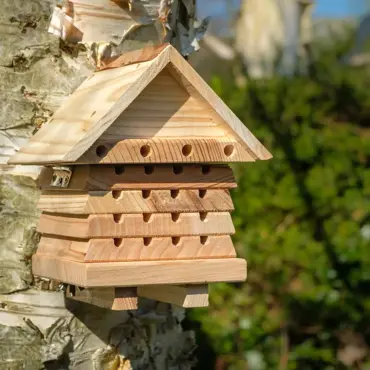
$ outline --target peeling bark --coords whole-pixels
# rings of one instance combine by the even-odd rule
[[[95,68],[91,54],[94,50],[89,48],[69,45],[47,31],[55,4],[54,0],[0,0],[0,91],[2,98],[0,102],[0,331],[0,369],[72,369],[81,370],[156,369],[183,370],[190,369],[193,362],[194,336],[192,332],[183,332],[181,326],[184,310],[144,299],[140,301],[140,310],[133,312],[123,312],[111,311],[79,302],[65,301],[59,282],[33,277],[31,271],[31,257],[37,247],[39,237],[36,226],[39,214],[35,207],[39,196],[38,181],[40,174],[40,167],[10,166],[6,165],[7,160],[40,126],[44,124],[62,102]],[[186,40],[190,40],[196,33],[193,28],[194,14],[193,1],[186,1],[172,14],[171,27],[177,29],[179,20],[184,23]],[[151,43],[153,34],[149,27],[133,33],[119,45],[118,52]],[[179,41],[179,32],[174,32],[169,40],[181,48],[184,44],[188,53],[192,51],[191,43]],[[178,6],[179,2],[173,1],[170,6]]]

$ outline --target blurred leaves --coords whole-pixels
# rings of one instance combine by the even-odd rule
[[[333,46],[318,46],[314,53],[316,60],[310,67],[310,76],[298,76],[289,79],[280,77],[264,81],[249,81],[245,88],[236,87],[233,82],[215,78],[213,84],[216,91],[247,126],[275,156],[272,160],[234,166],[239,186],[233,193],[235,206],[234,221],[237,230],[234,240],[239,254],[248,260],[248,281],[243,284],[220,284],[212,286],[209,310],[194,310],[189,313],[192,319],[200,323],[202,332],[216,355],[216,369],[254,370],[271,369],[287,370],[294,369],[304,370],[365,369],[370,368],[370,245],[370,103],[369,74],[367,69],[352,69],[340,62],[348,46],[343,42]],[[214,369],[213,364],[206,368],[203,359],[201,370]]]

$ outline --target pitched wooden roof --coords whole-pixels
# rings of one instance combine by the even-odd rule
[[[9,164],[56,164],[91,163],[89,153],[99,140],[123,140],[125,145],[131,145],[133,139],[140,139],[140,143],[144,143],[148,139],[166,139],[192,138],[212,136],[213,142],[225,143],[225,136],[232,138],[246,154],[238,157],[239,161],[271,158],[271,154],[265,148],[177,51],[169,44],[126,54],[85,80],[55,113],[48,123],[43,126],[16,155],[9,160]],[[162,96],[162,107],[168,109],[167,100],[177,99],[178,107],[186,107],[178,114],[177,121],[172,123],[171,129],[165,132],[158,127],[164,123],[161,117],[155,115],[155,111],[146,112],[147,126],[136,127],[132,123],[133,115],[147,108],[147,101],[141,103],[141,107],[131,108],[132,103],[147,91],[147,98],[153,98],[153,91],[147,90],[157,81],[156,95]],[[188,118],[190,112],[203,109],[201,117],[179,131],[178,124]],[[128,115],[131,121],[126,118],[118,124],[115,123],[120,116],[130,109],[134,109]],[[182,91],[165,94],[167,86]],[[130,163],[125,156],[115,162]],[[153,162],[161,162],[161,156],[154,156]],[[190,100],[182,102],[183,97],[185,93]],[[127,121],[131,122],[130,128],[125,126]],[[214,161],[223,161],[215,156]],[[195,160],[201,162],[202,158]],[[208,115],[205,119],[204,112]],[[152,105],[156,108],[156,102]],[[182,161],[178,158],[174,161]],[[108,163],[101,161],[97,163]]]

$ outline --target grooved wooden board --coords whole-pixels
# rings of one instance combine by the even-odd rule
[[[211,212],[207,213],[156,214],[101,215],[75,216],[58,215],[45,213],[41,215],[38,229],[39,233],[58,235],[69,237],[80,238],[133,237],[173,236],[208,235],[216,235],[233,234],[235,231],[230,214],[227,212]]]
[[[191,138],[165,138],[143,139],[130,139],[118,141],[107,141],[99,140],[82,156],[74,163],[85,164],[92,164],[97,163],[101,164],[122,163],[212,163],[249,162],[255,160],[245,148],[237,142],[227,137],[213,138],[207,137],[199,139]]]
[[[189,285],[185,286],[171,285],[153,285],[149,286],[144,286],[138,287],[137,292],[139,296],[151,299],[169,303],[177,305],[181,307],[189,308],[194,307],[207,307],[209,298],[208,291],[208,285]]]
[[[140,165],[99,165],[73,166],[73,174],[67,189],[62,189],[50,186],[52,174],[52,169],[49,176],[44,176],[42,186],[44,190],[51,190],[55,189],[64,191],[69,190],[117,190],[124,189],[131,190],[154,189],[207,189],[214,188],[221,189],[223,188],[228,189],[237,187],[235,178],[230,167],[226,165],[204,165],[189,164],[185,165],[150,165],[146,166]]]
[[[212,115],[213,110],[209,105],[198,99],[194,99],[173,77],[166,69],[160,72],[135,100],[116,120],[103,134],[100,138],[103,141],[119,141],[123,139],[165,137],[169,138],[184,137],[221,137],[225,136],[225,131],[221,122],[214,122]]]
[[[211,236],[205,237],[193,236],[181,237],[175,246],[171,237],[149,238],[129,238],[116,241],[118,246],[115,245],[115,240],[111,238],[107,239],[92,239],[88,240],[70,239],[53,236],[42,235],[37,254],[54,256],[75,261],[86,262],[129,261],[162,260],[172,260],[179,259],[184,260],[191,259],[228,258],[237,257],[230,236]]]
[[[138,297],[136,288],[128,287],[122,287],[118,288],[114,287],[97,288],[91,289],[85,289],[75,286],[67,285],[66,298],[78,301],[113,310],[133,310],[138,309]],[[198,297],[194,297],[193,301]]]
[[[170,190],[151,190],[149,194],[148,191],[134,190],[119,190],[108,192],[101,191],[81,192],[74,192],[54,191],[44,192],[41,196],[38,203],[38,209],[53,213],[84,214],[125,213],[160,213],[167,212],[230,211],[234,210],[233,204],[228,190],[218,189],[212,189],[207,191],[191,190],[180,190],[175,193]],[[176,194],[176,198],[172,197]]]
[[[46,277],[82,287],[112,287],[135,286],[165,284],[205,284],[213,282],[230,282],[245,281],[246,277],[246,261],[238,258],[223,259],[160,261],[92,263],[81,263],[58,258],[54,257],[35,254],[32,258],[32,270],[34,275]]]

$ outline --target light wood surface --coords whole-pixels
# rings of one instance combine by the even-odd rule
[[[139,296],[159,301],[173,304],[177,305],[181,307],[189,308],[196,307],[207,307],[209,303],[208,286],[204,284],[202,285],[189,285],[185,286],[171,285],[163,285],[141,286],[138,288],[137,292]]]
[[[103,142],[116,142],[123,139],[158,138],[167,138],[174,139],[177,137],[185,137],[189,138],[194,137],[224,137],[226,133],[221,124],[213,121],[212,116],[213,109],[200,101],[190,96],[186,90],[175,80],[169,72],[165,69],[159,73],[137,98],[116,120],[102,135],[99,140]]]
[[[237,187],[236,181],[231,169],[227,166],[223,165],[204,165],[189,164],[185,165],[151,165],[147,166],[139,165],[94,165],[74,166],[72,177],[68,185],[68,190],[116,190],[124,189],[131,190],[154,189],[208,189],[212,188],[223,189],[221,188],[229,189]],[[60,190],[62,189],[50,186],[51,180],[51,172],[48,176],[43,176],[43,181],[41,185],[44,190]]]
[[[100,164],[123,163],[206,163],[233,162],[247,162],[254,161],[253,157],[238,143],[227,138],[221,137],[219,138],[208,138],[196,139],[192,138],[172,139],[167,138],[145,139],[129,139],[116,142],[109,142],[98,140],[94,146],[85,153],[76,163],[87,164],[92,163]],[[231,153],[229,155],[224,153]]]
[[[113,310],[134,310],[138,309],[138,297],[136,288],[126,287],[121,287],[119,288],[113,287],[85,289],[75,286],[67,285],[66,298],[78,301]]]
[[[232,258],[237,256],[230,236],[225,235],[221,236],[181,237],[179,240],[174,240],[170,237],[150,238],[128,238],[117,241],[113,239],[94,239],[86,240],[72,239],[43,235],[41,238],[37,254],[53,256],[74,261],[85,262],[139,261],[162,260],[174,260]],[[175,245],[172,243],[179,242]]]
[[[117,57],[109,59],[105,58],[102,62],[102,65],[97,69],[100,71],[107,69],[118,68],[126,66],[131,64],[135,64],[144,62],[149,61],[157,57],[164,49],[168,47],[168,43],[158,45],[152,45],[144,47],[144,48],[127,52]]]
[[[149,61],[101,71],[94,74],[85,81],[65,102],[56,112],[49,122],[43,126],[17,154],[10,159],[9,164],[20,164],[75,163],[102,137],[117,119],[141,94],[165,68],[180,85],[188,95],[186,102],[192,105],[195,100],[198,107],[202,107],[200,114],[204,114],[204,107],[210,106],[213,110],[212,119],[212,127],[219,128],[226,133],[227,140],[238,142],[237,155],[216,160],[229,162],[271,158],[270,154],[263,146],[182,57],[170,44],[160,52],[157,57]],[[194,156],[187,161],[208,161],[199,157]],[[119,151],[114,155],[120,155],[119,159],[125,161],[124,153]],[[139,162],[146,163],[140,156]],[[112,159],[113,152],[110,157],[110,161],[118,162]],[[176,129],[171,123],[170,128]],[[164,120],[163,125],[169,122]]]
[[[39,255],[35,254],[32,258],[32,266],[33,274],[37,276],[42,276],[83,287],[113,287],[152,285],[163,284],[205,284],[213,282],[230,282],[245,281],[246,277],[246,261],[238,258],[182,261],[156,261],[134,262],[87,263],[81,263],[58,258],[50,256]]]
[[[228,107],[222,100],[181,55],[174,47],[168,47],[170,63],[168,66],[168,70],[171,74],[188,92],[192,96],[200,101],[202,100],[207,103],[214,111],[214,122],[221,121],[226,131],[231,135],[256,159],[264,160],[271,159],[272,155],[268,151]]]
[[[123,213],[123,214],[134,213],[192,212],[229,211],[233,210],[233,204],[228,190],[220,189],[211,189],[206,192],[205,197],[201,197],[202,193],[198,190],[180,190],[176,198],[172,198],[173,192],[170,190],[151,190],[148,198],[143,197],[148,195],[140,190],[129,190],[104,192],[102,191],[92,191],[88,193],[80,192],[72,192],[54,191],[44,192],[41,196],[38,203],[38,209],[53,213],[86,214]]]
[[[227,212],[210,212],[206,213],[154,214],[101,215],[73,216],[61,215],[42,213],[38,227],[39,232],[45,234],[50,234],[84,239],[89,238],[96,238],[115,237],[120,238],[127,237],[180,236],[203,235],[216,235],[233,234],[235,231],[230,214]]]

